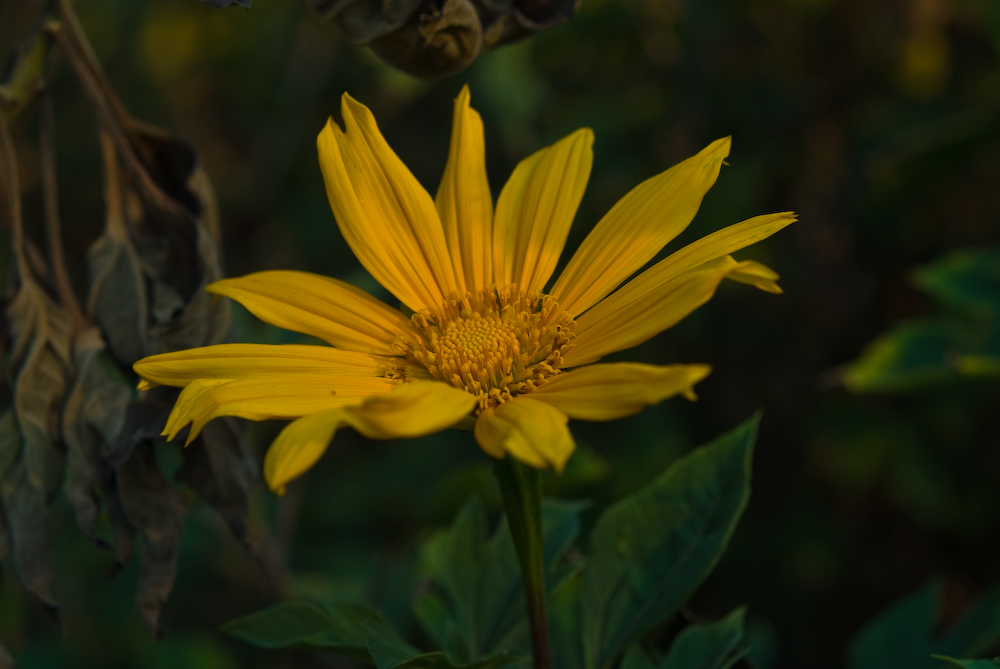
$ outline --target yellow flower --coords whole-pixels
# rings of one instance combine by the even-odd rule
[[[621,286],[691,222],[730,149],[730,138],[717,140],[693,157],[635,187],[598,222],[548,292],[543,292],[556,266],[591,170],[593,133],[580,130],[521,161],[505,185],[494,208],[485,169],[483,126],[465,87],[456,101],[449,159],[434,201],[384,141],[369,110],[345,94],[342,106],[346,132],[330,120],[318,137],[319,158],[332,210],[345,238],[365,268],[413,313],[411,317],[350,285],[332,278],[295,271],[268,271],[216,282],[207,290],[237,300],[265,322],[326,340],[327,346],[227,344],[153,356],[135,363],[142,389],[161,384],[183,388],[163,434],[171,439],[190,422],[189,443],[210,419],[229,414],[250,419],[294,419],[270,446],[263,469],[269,485],[277,491],[316,463],[340,426],[350,426],[371,439],[422,436],[456,425],[471,427],[481,448],[496,459],[511,455],[532,466],[560,471],[575,447],[567,418],[602,421],[628,416],[679,393],[693,398],[693,385],[710,373],[707,365],[592,364],[611,353],[636,346],[668,328],[708,300],[726,276],[778,294],[777,274],[757,262],[732,260],[729,254],[773,234],[796,219],[790,212],[758,216],[716,232],[677,251]]]

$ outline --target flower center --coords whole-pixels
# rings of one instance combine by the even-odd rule
[[[432,311],[423,310],[411,318],[409,332],[397,342],[401,352],[408,360],[425,368],[432,377],[478,396],[481,410],[507,401],[517,394],[529,392],[545,383],[547,378],[559,373],[563,357],[573,339],[575,322],[548,296],[538,293],[526,295],[514,285],[501,289],[497,288],[449,300],[440,310]]]

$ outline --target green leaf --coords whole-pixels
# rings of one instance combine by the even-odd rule
[[[935,659],[943,660],[954,666],[960,667],[964,669],[995,669],[1000,668],[1000,658],[994,658],[993,660],[985,659],[957,659],[942,655],[933,655]]]
[[[581,630],[584,664],[589,669],[611,667],[620,653],[677,610],[717,564],[747,503],[750,490],[750,462],[758,421],[756,417],[677,462],[648,487],[614,505],[599,518],[592,534],[589,564],[583,576],[581,596]]]
[[[889,665],[903,669],[925,666],[929,663],[931,654],[931,634],[936,615],[938,592],[938,585],[933,583],[899,601],[868,624],[851,643],[848,654],[851,669],[883,669]]]
[[[736,609],[725,618],[715,623],[691,626],[682,631],[672,645],[665,661],[660,665],[660,669],[723,669],[743,655],[738,653],[733,657],[734,652],[742,639],[745,613],[745,608],[741,607]]]
[[[868,346],[860,358],[849,365],[843,372],[843,383],[850,390],[857,392],[878,392],[911,390],[960,378],[949,361],[949,357],[957,351],[956,337],[952,327],[946,323],[918,321],[900,325],[881,335]]]
[[[376,636],[387,648],[391,643],[402,644],[408,652],[411,648],[396,638],[381,614],[375,609],[363,603],[340,603],[323,605],[305,600],[284,602],[223,624],[219,629],[224,633],[261,648],[301,648],[330,651],[359,660],[371,660],[369,649],[369,637]]]
[[[969,249],[952,253],[937,261],[916,271],[914,277],[914,282],[939,302],[952,309],[979,318],[1000,318],[1000,249]]]
[[[657,667],[644,650],[639,646],[633,646],[626,654],[621,665],[621,669],[657,669]]]
[[[849,666],[853,669],[879,669],[889,666],[900,669],[930,669],[939,665],[932,659],[933,654],[952,656],[972,656],[986,652],[1000,643],[1000,588],[995,588],[984,595],[941,637],[934,632],[940,595],[940,584],[933,583],[902,599],[872,621],[856,636],[849,649]]]
[[[488,536],[486,515],[479,501],[473,497],[460,511],[452,527],[431,537],[423,546],[421,573],[433,585],[418,594],[413,604],[414,613],[425,631],[435,644],[457,662],[471,663],[494,657],[503,652],[527,650],[524,588],[513,543],[507,523],[502,519],[493,535]],[[580,532],[579,515],[583,504],[545,501],[543,505],[543,534],[545,561],[547,566],[546,587],[550,594],[562,586],[577,569],[563,564],[563,556]]]

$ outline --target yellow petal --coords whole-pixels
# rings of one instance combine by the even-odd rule
[[[577,319],[577,334],[572,347],[564,356],[564,367],[573,367],[594,362],[611,353],[638,345],[677,323],[711,298],[720,282],[738,263],[727,257],[696,270],[692,270],[635,299],[627,300],[619,298],[620,290]]]
[[[474,396],[450,385],[434,381],[417,382],[398,385],[388,394],[373,398],[347,411],[345,420],[363,435],[375,439],[411,438],[431,434],[450,427],[468,415],[478,402]]]
[[[455,265],[457,281],[461,290],[481,290],[493,284],[492,253],[493,202],[486,170],[483,124],[479,114],[470,107],[470,93],[466,84],[455,101],[453,123],[448,161],[435,200],[452,261]]]
[[[616,299],[624,301],[635,300],[665,284],[681,274],[769,237],[795,221],[796,217],[792,211],[758,216],[724,228],[685,246],[654,265],[621,287],[614,295]],[[752,283],[769,292],[781,292],[773,282],[778,276],[774,274],[770,283]],[[733,274],[732,279],[740,280]]]
[[[397,334],[406,330],[408,320],[402,313],[350,284],[326,276],[296,271],[264,271],[238,278],[226,279],[212,283],[206,288],[209,292],[231,298],[239,302],[260,319],[275,326],[317,337],[335,346],[350,350],[387,355],[397,355],[391,345]]]
[[[361,262],[377,280],[411,309],[438,308],[446,297],[457,291],[455,275],[439,218],[430,196],[385,142],[369,110],[345,94],[341,103],[346,131],[342,131],[331,119],[318,138],[320,162],[332,210],[345,239]]]
[[[757,287],[758,289],[775,294],[782,294],[783,292],[776,282],[780,278],[778,274],[768,267],[753,260],[741,261],[735,269],[728,274],[726,278]]]
[[[564,246],[572,222],[589,179],[593,157],[593,132],[585,127],[521,161],[504,187],[498,200],[494,223],[494,279],[500,286],[515,283],[526,292],[541,291],[553,272]]]
[[[476,440],[485,452],[494,457],[501,458],[508,454],[529,465],[539,469],[551,468],[560,473],[576,446],[568,427],[566,414],[549,404],[520,396],[493,409],[484,410],[477,419],[474,430]]]
[[[707,365],[680,365],[658,366],[636,363],[612,363],[586,366],[551,378],[540,388],[530,393],[530,398],[550,404],[572,418],[593,421],[608,421],[635,414],[647,406],[657,404],[672,396],[689,392],[695,384],[707,376],[712,369]]]
[[[192,425],[187,444],[194,439],[208,421],[226,415],[243,417],[251,420],[290,419],[329,409],[358,404],[366,398],[391,392],[393,384],[383,377],[330,377],[320,374],[273,374],[233,380],[200,379],[189,384],[182,392],[169,418],[164,433],[170,441],[188,422]]]
[[[326,450],[336,431],[343,423],[344,413],[343,409],[332,409],[315,413],[295,420],[284,428],[269,448],[265,457],[263,468],[265,478],[270,488],[280,495],[284,493],[285,486],[314,465]]]
[[[265,458],[264,473],[270,487],[281,494],[286,484],[303,473],[315,463],[326,449],[337,429],[347,424],[368,438],[379,439],[407,438],[423,436],[449,427],[470,413],[477,401],[471,394],[437,382],[415,382],[395,386],[392,391],[351,405],[319,412],[299,419],[287,426],[272,444]]]
[[[562,309],[574,316],[582,313],[611,292],[658,253],[664,246],[686,228],[696,213],[704,196],[715,182],[724,159],[730,152],[730,138],[723,138],[712,143],[697,155],[642,183],[626,195],[601,220],[583,242],[550,292]]]
[[[198,379],[216,379],[227,380],[276,374],[315,373],[330,376],[353,376],[372,377],[384,375],[390,359],[349,351],[344,351],[323,346],[293,345],[223,344],[146,357],[135,363],[132,368],[144,379],[152,384],[183,387]]]

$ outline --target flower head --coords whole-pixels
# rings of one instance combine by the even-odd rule
[[[760,216],[738,223],[685,246],[622,285],[689,224],[716,178],[731,145],[728,138],[715,141],[698,154],[634,188],[597,223],[551,288],[546,292],[591,171],[593,133],[584,128],[521,161],[505,185],[494,207],[486,174],[483,129],[466,87],[456,100],[450,152],[443,179],[433,200],[384,141],[369,110],[345,94],[343,102],[344,131],[331,120],[318,137],[319,156],[331,207],[344,237],[365,268],[412,312],[411,317],[343,281],[303,272],[271,271],[215,282],[207,290],[237,300],[265,322],[322,339],[332,346],[227,344],[153,356],[135,363],[143,389],[159,384],[183,387],[164,432],[171,439],[190,422],[189,443],[210,419],[228,414],[253,419],[294,419],[278,436],[265,457],[265,477],[276,491],[315,463],[340,427],[348,424],[371,439],[422,436],[454,425],[472,425],[480,448],[497,459],[511,455],[534,467],[561,470],[574,448],[568,418],[601,421],[627,416],[679,393],[693,399],[693,386],[711,371],[707,365],[593,364],[608,354],[635,346],[670,327],[709,299],[725,277],[778,293],[777,274],[756,261],[735,261],[729,254],[768,236],[796,220],[790,212]]]

